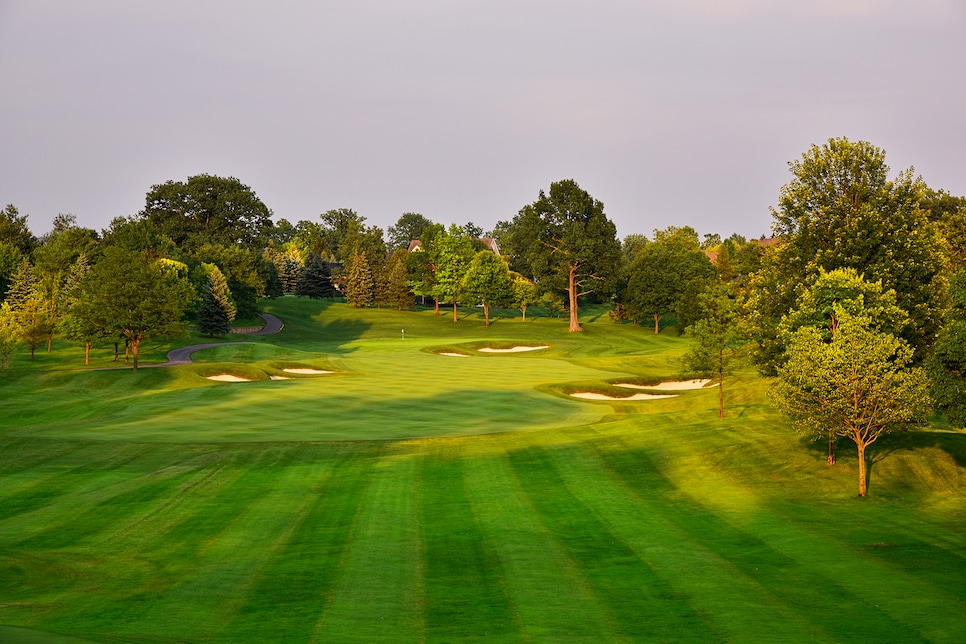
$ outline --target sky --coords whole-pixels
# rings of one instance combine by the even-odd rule
[[[621,236],[688,224],[703,234],[768,235],[780,188],[791,179],[787,164],[833,136],[868,141],[884,150],[893,175],[913,165],[929,186],[966,195],[966,3],[961,0],[289,0],[266,1],[0,0],[0,205],[15,204],[36,235],[45,233],[58,213],[73,213],[80,225],[101,230],[115,217],[137,215],[151,186],[200,174],[233,176],[252,188],[278,219],[318,221],[320,212],[350,207],[384,230],[406,212],[418,212],[439,223],[475,223],[485,229],[512,217],[556,180],[572,179],[602,203]]]

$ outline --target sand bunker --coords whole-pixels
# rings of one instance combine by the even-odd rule
[[[707,384],[712,381],[709,379],[696,379],[684,381],[673,381],[665,382],[655,385],[639,385],[627,383],[618,383],[613,386],[634,389],[654,390],[677,391],[694,390],[703,388]]]
[[[332,373],[332,371],[312,369],[310,368],[287,368],[282,370],[289,373],[302,374],[328,374]]]
[[[220,375],[208,376],[207,379],[216,381],[229,382],[249,382],[249,379],[244,378],[230,374],[218,374]]]
[[[669,398],[677,397],[671,394],[654,394],[640,393],[625,397],[617,397],[601,394],[589,392],[578,392],[570,394],[571,397],[592,400],[623,401],[646,400]]]
[[[542,345],[540,346],[519,346],[503,349],[486,347],[478,349],[479,352],[498,353],[512,353],[539,350],[549,348],[549,345]]]
[[[441,352],[440,355],[448,356],[453,357],[470,357],[469,355],[461,353],[449,352]]]
[[[270,375],[270,379],[273,380],[287,380],[291,378],[289,378],[282,376],[274,375]]]

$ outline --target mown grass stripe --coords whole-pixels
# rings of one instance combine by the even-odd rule
[[[601,475],[609,471],[609,465],[582,447],[571,447],[548,452],[569,490],[590,507],[601,520],[674,588],[676,601],[687,601],[725,641],[755,641],[761,632],[767,632],[774,641],[828,641],[832,638],[808,618],[786,605],[760,584],[758,579],[745,574],[733,565],[713,547],[706,547],[702,541],[704,536],[669,521],[669,516],[688,505],[679,501],[675,507],[655,507],[651,500],[666,493],[660,476],[647,470],[647,463],[640,464],[633,486],[628,486],[626,479]]]
[[[501,580],[523,627],[523,638],[532,641],[599,641],[601,634],[612,632],[605,612],[588,588],[577,567],[534,513],[513,475],[511,466],[499,443],[491,442],[494,455],[476,455],[465,462],[467,493],[486,539],[498,557]]]
[[[458,451],[444,453],[436,449],[423,459],[419,493],[419,523],[423,546],[424,573],[423,578],[426,641],[492,641],[520,638],[520,632],[499,576],[496,555],[487,541],[467,496],[464,481],[464,463]]]
[[[310,493],[311,504],[282,544],[272,554],[239,609],[217,638],[228,641],[281,641],[310,642],[326,603],[341,575],[340,563],[366,486],[372,450],[361,446],[334,462],[325,478],[321,480]]]
[[[691,606],[687,598],[682,596],[623,540],[618,530],[627,526],[607,527],[596,515],[594,508],[574,495],[553,463],[545,448],[534,447],[509,453],[517,478],[540,517],[573,559],[601,602],[605,606],[617,632],[632,639],[713,641],[719,636]],[[599,477],[603,472],[586,469],[575,476]]]
[[[418,524],[414,502],[418,463],[415,458],[388,453],[383,455],[371,465],[369,484],[365,490],[352,533],[346,547],[340,578],[320,620],[314,641],[380,641],[413,642],[422,641],[422,628],[420,579],[421,569]]]
[[[311,465],[282,466],[275,470],[274,475],[264,471],[259,491],[250,497],[235,500],[236,516],[217,533],[206,539],[193,564],[194,573],[164,591],[138,621],[135,632],[142,630],[151,631],[163,627],[170,638],[196,641],[210,639],[218,634],[241,607],[250,588],[275,551],[305,510],[312,489],[325,470]],[[115,626],[108,633],[124,633],[126,629],[119,629]]]

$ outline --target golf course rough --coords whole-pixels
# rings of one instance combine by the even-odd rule
[[[663,392],[652,385],[677,380],[675,364],[687,341],[593,319],[599,312],[588,306],[583,334],[567,334],[565,320],[499,317],[486,329],[478,313],[467,310],[458,324],[424,311],[355,310],[341,304],[285,298],[266,305],[285,325],[284,331],[249,344],[206,349],[191,356],[194,364],[132,372],[83,370],[75,347],[59,346],[33,364],[18,361],[0,385],[0,641],[324,642],[359,641],[966,642],[965,435],[941,428],[884,438],[874,458],[868,499],[854,499],[855,459],[843,447],[836,467],[826,468],[823,445],[804,444],[766,402],[767,383],[747,368],[729,377],[726,420],[717,420],[717,391],[711,387]],[[621,383],[676,397],[635,402],[576,400],[563,393],[578,388],[612,392]],[[246,384],[214,383],[198,377],[200,369],[263,376]],[[459,347],[542,346],[548,350],[489,356]],[[289,365],[335,372],[272,382]],[[163,361],[170,345],[144,346],[143,360]],[[444,345],[476,359],[445,359],[431,349]],[[92,368],[111,366],[113,354],[94,354]]]

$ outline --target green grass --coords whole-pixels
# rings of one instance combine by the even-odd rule
[[[0,383],[0,641],[241,642],[379,641],[966,642],[966,435],[948,427],[885,438],[872,452],[870,497],[857,500],[855,451],[840,443],[838,465],[826,468],[823,445],[802,442],[765,401],[767,384],[746,367],[726,381],[727,419],[718,422],[716,390],[685,392],[675,398],[636,402],[586,402],[565,395],[576,388],[605,391],[616,381],[653,382],[674,377],[684,339],[607,321],[603,308],[589,310],[583,334],[567,334],[565,320],[500,318],[488,329],[473,309],[457,325],[430,312],[356,311],[344,305],[285,298],[268,306],[287,326],[277,337],[227,337],[257,342],[195,353],[196,365],[114,372],[113,349],[96,351],[91,368],[83,367],[83,352],[64,345],[28,364],[22,354]],[[498,355],[477,353],[479,347],[519,344],[550,344],[540,352]],[[271,380],[293,366],[333,370],[331,374]],[[143,349],[144,362],[160,362],[174,343],[154,342]],[[217,372],[247,376],[252,383],[221,383],[204,378]],[[438,355],[440,348],[459,350],[467,359]]]

